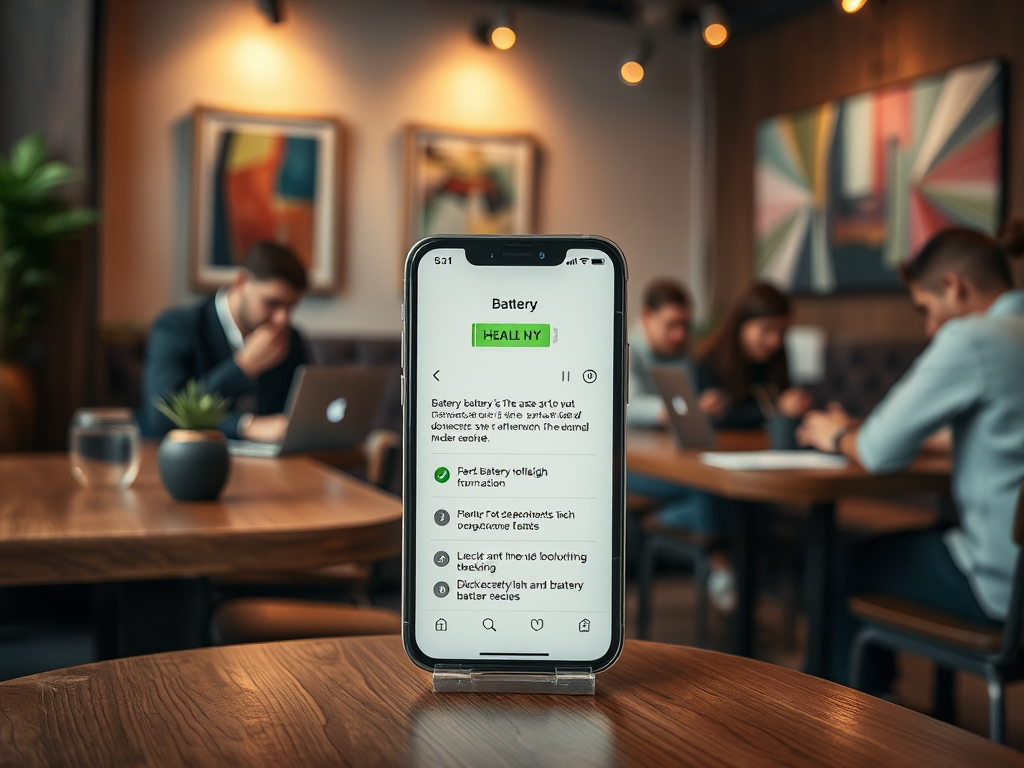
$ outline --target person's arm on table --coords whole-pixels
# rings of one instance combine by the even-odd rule
[[[635,394],[631,392],[628,401],[626,418],[628,427],[650,428],[666,424],[667,416],[663,400],[660,396],[648,394]]]
[[[264,373],[280,364],[289,356],[296,359],[295,368],[306,359],[300,339],[288,325],[281,328],[266,324],[257,328],[246,337],[243,348],[237,351],[231,360],[224,362],[233,364],[248,380],[249,386]],[[288,417],[282,413],[262,415],[231,413],[220,426],[228,437],[237,437],[258,442],[276,443],[282,440],[287,429]],[[280,407],[284,407],[283,399],[288,395],[284,393]]]
[[[961,323],[954,322],[941,329],[932,343],[859,428],[841,408],[833,406],[826,412],[811,412],[798,431],[799,443],[825,451],[835,451],[859,462],[872,473],[897,472],[913,462],[926,440],[976,403],[980,395],[983,375],[975,360],[969,330]]]

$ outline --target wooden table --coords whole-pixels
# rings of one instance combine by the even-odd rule
[[[233,457],[230,481],[218,502],[188,503],[174,501],[161,485],[156,464],[156,446],[145,445],[139,476],[131,488],[123,491],[82,489],[69,474],[67,454],[0,455],[0,585],[90,582],[209,575],[241,570],[283,570],[385,558],[401,551],[401,501],[370,486],[301,456],[267,459]]]
[[[872,476],[853,461],[844,469],[822,470],[742,471],[715,468],[700,462],[700,451],[679,449],[665,432],[652,430],[632,430],[627,437],[627,470],[706,491],[734,502],[733,563],[737,581],[738,600],[733,629],[734,651],[748,657],[753,652],[755,587],[753,560],[756,548],[754,520],[758,502],[809,506],[808,543],[805,567],[809,632],[806,671],[822,676],[828,668],[829,610],[833,596],[835,502],[849,496],[864,497],[923,492],[949,493],[950,459],[945,456],[923,457],[902,473]],[[764,432],[722,432],[714,450],[754,450],[768,448]]]
[[[599,677],[596,697],[489,694],[432,694],[429,675],[407,661],[397,636],[303,641],[194,650],[87,665],[0,683],[0,766],[212,766],[235,765],[310,766],[645,766],[691,764],[816,766],[911,765],[996,767],[1023,764],[1021,754],[950,725],[844,687],[766,663],[684,647],[628,641],[620,662]]]
[[[399,499],[303,456],[264,459],[233,457],[230,481],[219,501],[189,504],[173,500],[162,487],[158,474],[155,445],[144,446],[140,474],[129,490],[82,489],[71,477],[66,454],[0,455],[0,586],[56,583],[121,582],[206,576],[237,571],[297,570],[346,562],[379,560],[400,553],[402,508]],[[146,593],[131,601],[136,613],[149,611],[144,622],[162,621],[167,632],[175,620],[163,614],[156,581],[128,589]],[[108,609],[124,617],[128,609]],[[103,657],[117,654],[108,647]],[[144,651],[156,649],[141,643]],[[123,593],[114,602],[124,603]]]

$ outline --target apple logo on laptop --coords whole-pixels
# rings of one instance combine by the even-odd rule
[[[672,400],[672,405],[677,414],[684,417],[688,412],[689,408],[684,398],[680,395],[676,395]]]
[[[326,414],[328,421],[335,424],[341,422],[344,418],[347,406],[346,398],[340,397],[330,402],[327,407]]]

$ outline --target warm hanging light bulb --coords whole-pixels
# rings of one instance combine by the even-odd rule
[[[630,85],[635,85],[641,82],[644,76],[644,68],[639,62],[633,61],[627,61],[620,67],[620,75],[623,81]]]
[[[707,3],[699,8],[699,17],[704,41],[712,48],[718,48],[725,44],[729,36],[728,21],[724,11],[719,3]]]
[[[490,40],[492,45],[499,50],[508,50],[513,47],[516,41],[516,35],[513,29],[505,25],[501,25],[493,29],[490,34]]]
[[[837,0],[837,4],[839,5],[840,9],[849,14],[855,13],[863,8],[867,1],[868,0]]]
[[[630,53],[620,67],[620,76],[623,82],[629,85],[637,85],[643,80],[645,73],[645,67],[653,51],[653,46],[649,39],[643,39]]]
[[[490,19],[480,21],[474,28],[474,36],[483,44],[504,51],[511,49],[515,44],[517,40],[512,21],[512,12],[510,7],[504,6],[495,16]]]

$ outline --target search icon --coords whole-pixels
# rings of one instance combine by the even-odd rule
[[[489,618],[485,618],[482,623],[484,628],[492,631],[496,631],[493,619]]]

